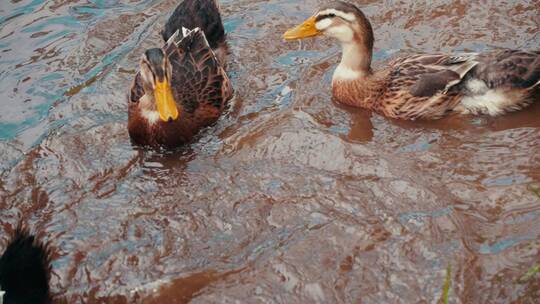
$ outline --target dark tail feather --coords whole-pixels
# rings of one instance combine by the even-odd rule
[[[540,53],[537,51],[530,52],[518,50],[507,50],[497,50],[480,54],[477,59],[479,63],[473,72],[472,77],[483,80],[489,88],[505,87],[521,89],[527,89],[538,85],[540,78]]]
[[[50,303],[49,285],[50,271],[50,256],[48,247],[29,234],[26,229],[19,227],[15,232],[4,253],[0,258],[0,289],[5,292],[4,299],[4,304],[22,304],[31,303],[35,304],[46,303]]]
[[[532,87],[539,86],[540,84],[540,55],[539,53],[537,57],[531,66],[531,68],[527,75],[525,75],[525,85],[528,87]]]
[[[225,41],[225,33],[219,9],[216,0],[183,0],[178,6],[168,20],[162,33],[163,38],[166,42],[176,31],[180,31],[182,34],[182,28],[191,29],[200,28],[204,33],[212,49],[218,48],[221,43]]]

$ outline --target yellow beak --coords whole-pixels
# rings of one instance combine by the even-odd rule
[[[156,83],[154,94],[159,114],[162,121],[167,122],[171,120],[175,120],[178,118],[179,114],[172,92],[171,88],[167,80],[161,82],[159,79]]]
[[[294,28],[289,30],[284,34],[283,38],[287,40],[292,40],[305,38],[319,35],[323,33],[316,28],[316,17],[312,16],[300,25]]]

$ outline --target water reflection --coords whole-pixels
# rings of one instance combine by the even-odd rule
[[[0,4],[0,86],[2,109],[0,116],[0,224],[2,235],[22,218],[56,246],[52,290],[65,302],[118,303],[173,299],[203,303],[232,301],[302,302],[433,302],[440,297],[448,261],[453,269],[451,300],[457,303],[535,302],[539,283],[536,278],[520,285],[515,281],[539,260],[539,247],[530,246],[540,242],[540,201],[526,186],[540,183],[540,105],[499,118],[475,117],[451,117],[435,122],[406,122],[391,120],[366,111],[338,106],[331,100],[329,85],[338,50],[331,40],[308,40],[301,44],[281,42],[282,31],[313,13],[324,1],[221,1],[232,56],[229,68],[237,93],[226,115],[202,134],[196,143],[174,152],[148,151],[132,145],[126,130],[126,92],[143,50],[159,43],[159,28],[177,1],[133,1],[11,1]],[[356,1],[375,24],[377,64],[406,51],[481,50],[492,47],[536,48],[539,42],[539,1],[493,3],[441,0],[433,2]]]

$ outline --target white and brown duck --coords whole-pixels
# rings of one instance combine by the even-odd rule
[[[333,95],[338,102],[348,105],[370,109],[388,117],[402,119],[436,119],[452,113],[465,114],[485,114],[494,116],[521,109],[533,102],[540,100],[540,50],[530,52],[506,49],[489,51],[482,53],[468,53],[456,55],[440,54],[416,54],[397,58],[380,70],[374,70],[371,65],[374,40],[372,26],[361,10],[352,4],[341,1],[336,1],[320,10],[300,25],[284,33],[285,40],[292,40],[321,35],[332,37],[338,40],[342,47],[342,58],[334,73],[332,84]]]
[[[144,145],[174,147],[190,142],[201,129],[217,121],[223,111],[227,101],[232,97],[233,90],[224,67],[226,49],[225,34],[218,6],[215,0],[183,0],[168,19],[162,34],[165,43],[164,47],[149,49],[144,53],[140,62],[140,69],[135,78],[129,94],[128,119],[128,131],[134,143]]]

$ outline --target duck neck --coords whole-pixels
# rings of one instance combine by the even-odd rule
[[[363,43],[360,39],[349,43],[342,43],[343,52],[341,61],[334,74],[332,85],[333,96],[341,103],[353,106],[365,108],[374,108],[380,95],[383,90],[380,73],[374,73],[371,68],[372,52],[372,43]]]
[[[364,78],[370,76],[372,73],[371,67],[372,53],[372,49],[366,45],[357,40],[352,40],[354,41],[342,43],[342,56],[341,61],[336,70],[333,77],[335,81],[337,80],[350,81]]]

